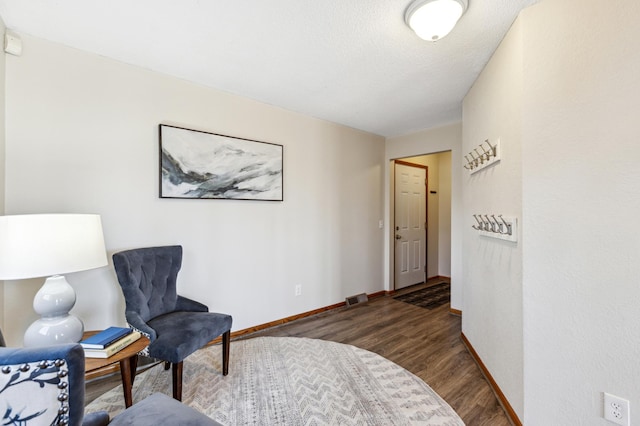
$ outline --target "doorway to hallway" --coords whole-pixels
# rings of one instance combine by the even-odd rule
[[[396,290],[437,277],[450,279],[451,275],[451,198],[452,178],[451,151],[402,158],[393,160],[391,166],[390,181],[390,208],[391,218],[390,222],[393,276],[394,281],[391,288]],[[408,222],[407,216],[412,213],[398,213],[396,199],[404,197],[395,193],[402,190],[396,189],[397,181],[402,178],[395,175],[398,166],[407,166],[412,170],[418,167],[426,172],[423,181],[425,195],[424,202],[417,202],[417,207],[422,206],[427,218],[423,220],[419,219],[414,221],[415,232],[418,233],[419,222],[423,224],[421,232],[426,239],[421,252],[417,249],[421,246],[418,242],[409,243],[409,239],[398,233]],[[422,259],[422,272],[418,267]],[[406,273],[413,269],[413,276]],[[419,217],[415,213],[415,206],[413,217]],[[409,198],[408,194],[403,196]]]

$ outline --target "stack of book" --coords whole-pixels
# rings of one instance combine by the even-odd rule
[[[84,349],[85,357],[90,358],[108,358],[134,342],[140,338],[140,333],[129,328],[115,327],[109,327],[109,328],[79,342]]]

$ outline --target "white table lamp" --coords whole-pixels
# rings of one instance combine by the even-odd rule
[[[29,347],[65,343],[77,342],[81,340],[84,330],[82,321],[69,313],[76,301],[75,292],[62,274],[87,270],[108,265],[100,216],[88,214],[33,214],[29,215],[0,216],[0,280],[15,280],[49,276],[34,298],[33,308],[42,317],[29,326],[24,337],[24,345]]]

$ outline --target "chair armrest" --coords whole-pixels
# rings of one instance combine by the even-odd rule
[[[84,416],[82,426],[105,426],[109,424],[110,419],[109,414],[105,411],[98,411],[100,412],[89,413]]]
[[[126,320],[129,325],[147,336],[152,343],[156,339],[157,335],[154,329],[149,326],[140,316],[137,312],[131,311],[126,311],[125,314]]]
[[[199,312],[208,312],[209,310],[207,306],[201,303],[185,297],[178,295],[176,305],[175,311]]]

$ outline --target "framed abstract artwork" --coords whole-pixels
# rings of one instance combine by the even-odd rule
[[[160,198],[224,199],[249,200],[283,201],[283,146],[276,144],[240,138],[161,124],[159,128],[160,152]]]

